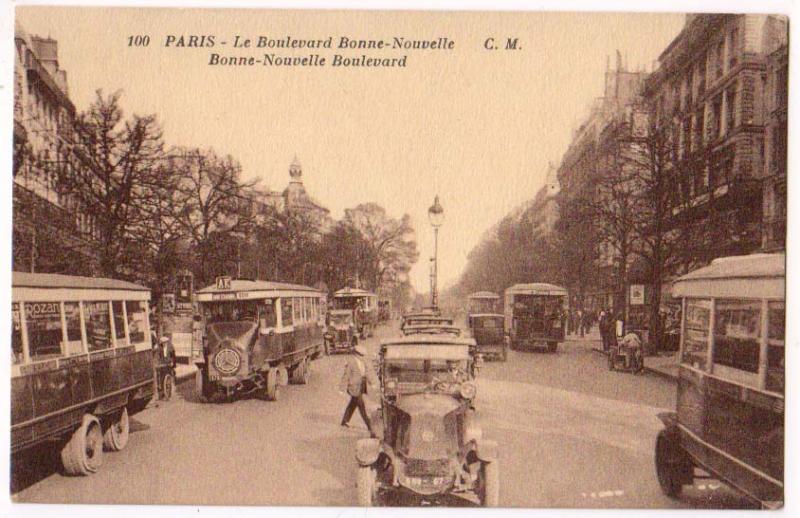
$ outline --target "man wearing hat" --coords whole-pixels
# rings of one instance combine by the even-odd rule
[[[375,374],[365,360],[366,352],[366,348],[362,345],[356,345],[353,350],[353,354],[348,357],[343,376],[340,383],[340,390],[347,393],[351,398],[345,410],[342,420],[341,425],[347,427],[350,420],[356,408],[358,408],[360,414],[370,432],[371,437],[376,437],[367,414],[363,396],[367,391],[368,384],[375,388],[378,384]]]

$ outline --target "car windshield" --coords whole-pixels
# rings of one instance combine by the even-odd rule
[[[385,363],[386,369],[387,377],[396,379],[401,383],[429,383],[435,380],[444,381],[457,381],[457,379],[451,379],[457,372],[459,375],[467,372],[467,361],[461,360],[419,359],[405,359],[403,360],[393,360]]]
[[[206,322],[210,324],[224,322],[257,322],[259,305],[257,300],[242,300],[240,301],[227,301],[204,303],[203,310]]]

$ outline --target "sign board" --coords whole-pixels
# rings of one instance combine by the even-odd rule
[[[176,308],[176,301],[175,294],[171,293],[167,293],[162,296],[162,307],[161,309],[163,313],[168,314],[174,313]]]
[[[645,304],[645,286],[640,284],[635,284],[630,286],[629,304],[634,305],[641,305]]]
[[[216,288],[222,290],[231,290],[231,277],[228,276],[216,277]]]

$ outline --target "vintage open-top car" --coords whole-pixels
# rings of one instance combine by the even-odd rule
[[[456,493],[474,494],[481,505],[491,507],[499,505],[499,474],[498,451],[496,442],[483,438],[472,404],[477,391],[474,381],[475,350],[473,340],[449,336],[420,334],[407,336],[382,342],[378,361],[381,396],[380,420],[382,429],[379,437],[359,440],[356,453],[358,464],[358,499],[361,506],[375,505],[391,491],[403,491],[434,502],[445,495]]]
[[[487,314],[469,314],[469,323],[472,336],[476,342],[478,352],[486,358],[499,358],[503,361],[507,360],[510,337],[504,332],[504,315],[491,313]]]
[[[358,342],[356,325],[353,312],[352,310],[331,310],[328,314],[328,324],[326,332],[324,335],[326,351],[329,353],[346,352],[352,350]]]

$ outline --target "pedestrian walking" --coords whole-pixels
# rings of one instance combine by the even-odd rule
[[[599,321],[598,326],[601,337],[602,343],[602,347],[603,351],[607,353],[609,350],[610,343],[609,336],[610,327],[609,324],[610,323],[609,312],[604,309],[600,313]]]
[[[354,347],[353,352],[348,358],[340,384],[340,391],[348,394],[350,398],[341,421],[341,426],[348,427],[350,419],[357,408],[372,437],[376,436],[368,416],[363,397],[367,392],[368,384],[374,388],[379,386],[375,374],[365,360],[366,350],[362,344]]]
[[[585,314],[583,310],[578,310],[576,318],[576,323],[578,327],[578,331],[581,338],[583,339],[584,335],[585,323],[584,325]]]

